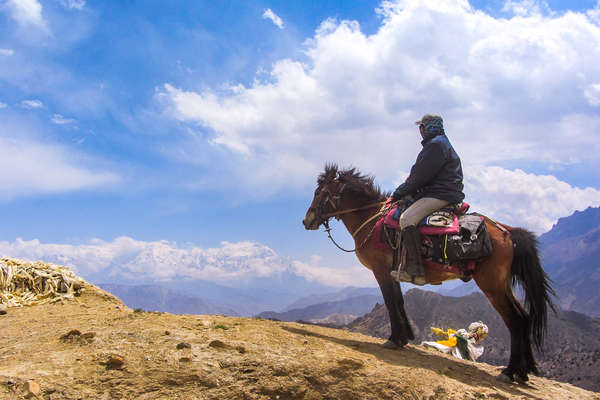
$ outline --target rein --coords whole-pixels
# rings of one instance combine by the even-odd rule
[[[384,202],[373,203],[362,207],[354,208],[346,210],[329,213],[322,216],[321,217],[321,218],[326,219],[333,217],[335,217],[353,212],[370,208],[381,205],[383,205],[388,201],[382,201]]]
[[[370,204],[366,206],[341,211],[327,214],[321,217],[324,221],[323,224],[327,233],[329,238],[337,248],[345,252],[355,252],[364,247],[373,234],[376,225],[375,223],[360,245],[351,250],[345,249],[338,244],[333,238],[331,234],[331,229],[328,222],[330,217],[342,215],[361,210],[372,208],[376,206],[382,206],[380,210],[361,224],[352,234],[352,237],[355,238],[359,231],[374,220],[382,216],[391,207],[385,207],[386,201]]]

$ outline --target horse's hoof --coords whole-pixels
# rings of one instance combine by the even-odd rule
[[[515,376],[515,381],[521,384],[524,384],[528,382],[529,380],[528,375],[526,374],[516,373]]]
[[[500,373],[496,378],[498,380],[505,383],[511,383],[515,380],[511,377],[504,373]]]
[[[402,347],[390,340],[388,340],[382,344],[380,346],[386,349],[390,349],[392,350],[399,349]]]

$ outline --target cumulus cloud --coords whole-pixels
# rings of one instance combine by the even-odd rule
[[[55,124],[61,125],[70,124],[76,122],[76,120],[71,118],[67,118],[59,114],[55,114],[51,117],[51,121]]]
[[[43,27],[45,23],[42,16],[42,6],[38,0],[7,0],[6,6],[12,18],[20,24],[23,25],[35,25]]]
[[[28,109],[44,108],[44,104],[39,100],[34,100],[36,99],[32,100],[23,100],[21,103],[21,107]]]
[[[36,239],[28,241],[19,238],[13,242],[0,242],[0,255],[31,260],[43,260],[68,266],[83,277],[101,273],[105,280],[167,281],[177,278],[201,279],[221,283],[249,280],[255,278],[275,277],[285,272],[290,272],[309,280],[333,286],[358,285],[361,277],[365,277],[365,282],[373,281],[369,271],[365,269],[361,272],[358,268],[342,271],[292,260],[281,256],[265,245],[248,241],[234,243],[222,242],[220,247],[203,249],[195,246],[179,246],[175,243],[166,241],[141,241],[126,237],[119,237],[111,241],[93,240],[87,244],[76,245],[43,243]]]
[[[382,3],[378,10],[382,21],[380,28],[372,35],[364,34],[357,22],[326,19],[304,45],[304,58],[278,60],[265,78],[262,74],[249,85],[234,84],[224,88],[196,91],[167,84],[159,88],[156,98],[170,116],[191,130],[204,132],[202,136],[180,142],[188,160],[207,159],[206,154],[220,154],[220,174],[213,181],[227,182],[249,193],[273,194],[279,191],[304,190],[311,186],[326,161],[357,166],[364,172],[374,174],[384,187],[394,188],[400,171],[408,171],[420,149],[418,133],[412,122],[427,112],[439,112],[444,116],[447,133],[465,165],[480,165],[489,173],[498,165],[535,164],[547,172],[564,165],[596,165],[595,155],[600,152],[600,116],[598,112],[600,72],[600,27],[593,16],[597,9],[580,12],[555,13],[542,1],[507,1],[504,9],[513,16],[498,18],[471,7],[467,0],[396,0]],[[506,214],[500,203],[526,199],[517,205],[536,217],[527,219],[526,224],[538,231],[546,230],[557,217],[567,215],[573,208],[536,208],[540,203],[499,190],[492,196],[480,196],[482,207],[507,216],[509,221],[520,222],[526,215]],[[582,199],[569,198],[580,208],[597,203],[588,189],[578,190],[563,182],[560,186]],[[523,176],[515,171],[503,175],[503,179],[530,180],[555,184],[557,178]],[[232,175],[223,181],[222,170]],[[477,187],[472,186],[471,196],[476,196]],[[540,189],[537,195],[550,195]]]
[[[0,48],[0,56],[10,56],[14,55],[14,51],[15,50],[11,49]]]
[[[600,206],[600,190],[590,187],[582,188],[574,187],[550,175],[537,175],[525,172],[519,169],[509,170],[499,167],[471,166],[465,169],[467,177],[465,184],[465,191],[467,195],[467,200],[473,207],[475,211],[481,212],[492,218],[509,225],[525,227],[533,230],[539,234],[549,230],[558,218],[570,215],[577,210],[583,210],[590,206]]]
[[[283,29],[283,22],[281,18],[277,15],[270,9],[266,9],[263,14],[263,19],[268,19],[275,25],[281,29]]]
[[[508,18],[497,18],[474,9],[465,0],[439,0],[430,2],[404,0],[383,3],[379,10],[383,23],[374,35],[364,35],[357,22],[326,20],[305,44],[305,58],[278,60],[265,80],[257,78],[250,86],[232,85],[224,89],[198,92],[166,84],[159,89],[157,98],[173,118],[208,133],[205,143],[197,141],[195,147],[200,154],[209,148],[231,152],[223,161],[241,184],[272,188],[288,186],[302,187],[313,180],[325,161],[337,161],[344,165],[353,164],[387,182],[393,181],[397,170],[408,170],[419,148],[418,134],[411,122],[426,112],[437,111],[445,117],[447,132],[465,162],[494,164],[503,161],[535,160],[549,165],[565,157],[576,163],[588,154],[600,152],[600,142],[593,137],[593,128],[575,132],[565,122],[576,118],[586,118],[597,128],[596,110],[588,108],[596,99],[596,86],[600,80],[600,49],[594,44],[600,42],[600,28],[584,13],[569,12],[561,15],[541,16],[536,13]],[[511,2],[515,6],[542,7],[543,2]],[[194,146],[185,141],[186,152],[193,153]]]

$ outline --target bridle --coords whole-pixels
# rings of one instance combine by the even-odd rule
[[[382,207],[379,211],[360,225],[352,234],[353,238],[367,225],[375,219],[381,217],[391,206],[386,206],[387,201],[372,203],[364,206],[349,209],[339,210],[340,205],[341,195],[346,186],[346,184],[339,181],[338,177],[320,189],[319,197],[317,203],[317,207],[311,210],[315,212],[316,216],[324,226],[330,240],[341,250],[345,252],[355,252],[364,247],[372,235],[374,231],[376,224],[374,224],[369,233],[361,243],[360,245],[351,250],[345,249],[338,244],[333,238],[331,234],[331,229],[329,226],[329,219],[334,216],[338,221],[341,215],[343,215],[358,211],[372,208],[378,206]],[[331,205],[333,211],[325,214],[322,213],[325,204],[328,203]],[[330,185],[335,182],[335,187],[330,191]]]

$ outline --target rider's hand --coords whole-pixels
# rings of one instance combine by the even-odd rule
[[[402,199],[403,196],[400,194],[398,190],[395,190],[392,196],[392,202],[396,202]]]

